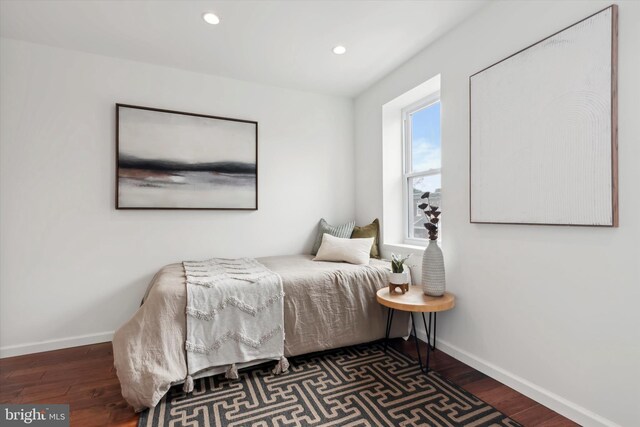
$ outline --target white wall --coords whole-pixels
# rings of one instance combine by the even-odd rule
[[[0,43],[0,141],[1,173],[0,232],[1,236],[0,343],[2,356],[109,340],[112,332],[135,312],[149,279],[163,265],[187,259],[214,257],[261,256],[300,253],[310,249],[319,218],[324,216],[331,222],[347,221],[354,216],[353,100],[317,95],[4,39]],[[115,211],[115,102],[254,120],[259,121],[259,210],[255,212],[228,211]]]
[[[469,224],[468,164],[469,160],[468,77],[475,72],[611,4],[603,1],[493,2],[356,98],[356,219],[361,222],[382,214],[382,105],[437,74],[441,74],[443,179],[443,203],[446,228],[443,240],[448,289],[457,295],[457,308],[440,316],[437,331],[444,350],[583,424],[633,426],[640,425],[640,292],[640,108],[640,2],[619,2],[619,141],[620,225],[619,229]],[[419,263],[419,253],[412,263]]]

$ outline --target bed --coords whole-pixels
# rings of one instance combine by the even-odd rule
[[[377,290],[387,285],[388,262],[372,259],[369,265],[361,266],[344,263],[312,261],[310,254],[259,258],[259,262],[282,277],[284,297],[285,356],[293,356],[378,340],[385,336],[386,310],[376,302],[375,295]],[[186,299],[185,273],[181,263],[164,266],[151,281],[141,306],[129,321],[116,331],[113,340],[114,362],[121,385],[123,397],[138,411],[155,406],[172,385],[183,382],[187,372],[184,347],[186,323],[185,315]],[[407,336],[409,332],[409,316],[405,321],[395,321],[390,336]],[[224,369],[213,369],[200,373],[196,378],[219,373]]]

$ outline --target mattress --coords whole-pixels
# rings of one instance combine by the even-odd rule
[[[257,260],[282,277],[284,293],[285,355],[292,356],[373,341],[385,337],[386,309],[376,302],[375,294],[377,290],[387,285],[387,273],[390,269],[388,262],[372,259],[367,267],[343,263],[313,261],[309,254],[260,258]],[[184,380],[187,373],[184,348],[186,324],[186,285],[182,264],[171,264],[161,269],[152,280],[142,305],[129,321],[116,331],[113,341],[114,359],[124,398],[138,411],[148,407],[154,407],[171,386]],[[409,332],[409,317],[398,312],[390,336],[407,336]],[[208,374],[222,371],[213,369]]]

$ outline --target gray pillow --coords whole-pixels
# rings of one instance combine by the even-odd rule
[[[325,219],[321,219],[318,227],[318,231],[315,242],[312,249],[311,254],[316,255],[320,246],[322,242],[322,236],[326,233],[336,237],[343,238],[350,238],[352,233],[355,226],[355,221],[351,221],[345,224],[337,226],[333,226],[327,223]]]

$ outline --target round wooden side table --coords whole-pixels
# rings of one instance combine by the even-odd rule
[[[376,296],[377,302],[389,309],[387,319],[385,338],[385,353],[393,319],[393,314],[395,310],[405,311],[410,313],[412,324],[412,328],[421,371],[426,374],[429,370],[430,352],[436,350],[436,325],[438,312],[450,310],[455,306],[455,296],[449,292],[445,292],[444,296],[436,297],[428,296],[424,294],[421,286],[409,286],[409,291],[405,293],[395,292],[390,292],[390,288],[386,287],[378,290]],[[426,356],[425,367],[423,367],[416,330],[413,313],[421,313],[427,337],[427,352]],[[425,317],[425,313],[429,314],[428,327]],[[432,317],[433,315],[433,334],[431,333]]]

